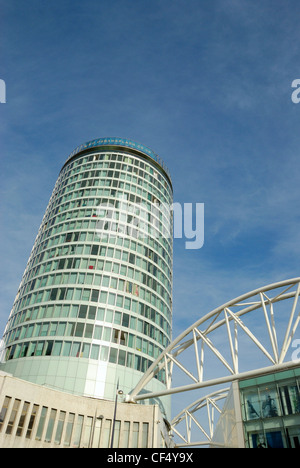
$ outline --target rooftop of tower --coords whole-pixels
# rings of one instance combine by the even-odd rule
[[[112,150],[117,149],[130,149],[137,152],[142,153],[147,157],[153,160],[158,164],[159,164],[166,174],[172,186],[170,172],[168,168],[163,161],[153,150],[148,147],[144,145],[129,139],[120,138],[116,137],[105,137],[103,138],[95,139],[82,144],[73,150],[73,151],[69,156],[66,163],[76,155],[81,152],[98,147],[107,147]]]

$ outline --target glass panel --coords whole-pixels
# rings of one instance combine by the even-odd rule
[[[69,342],[64,342],[62,355],[65,356],[69,356],[70,354],[71,344],[73,343]]]
[[[70,446],[71,438],[74,424],[75,414],[71,413],[70,413],[68,417],[68,418],[65,435],[64,444],[66,446]]]
[[[300,412],[300,404],[299,391],[297,386],[295,385],[285,385],[287,386],[282,386],[280,389],[280,397],[283,410],[284,415],[293,414]]]
[[[142,448],[148,448],[148,441],[149,427],[149,423],[143,423],[142,428]]]
[[[100,437],[101,433],[102,419],[98,418],[96,418],[94,430],[94,432],[92,444],[92,448],[98,448],[100,445]]]
[[[45,442],[51,442],[52,435],[54,427],[55,420],[57,412],[57,410],[55,409],[51,409],[50,416],[47,429],[45,438]]]
[[[60,411],[59,416],[56,432],[55,439],[55,443],[59,445],[61,442],[62,433],[64,425],[66,414],[64,411]]]
[[[90,444],[91,431],[92,427],[93,419],[92,417],[86,417],[85,419],[84,432],[82,444],[81,446],[84,448],[89,448]]]
[[[8,423],[6,431],[6,434],[11,434],[15,421],[16,417],[21,401],[16,399],[14,402],[13,406]]]
[[[124,421],[123,429],[122,434],[122,448],[128,448],[129,446],[129,442],[130,426],[130,422],[128,421]]]
[[[117,421],[117,419],[114,424],[114,427],[113,432],[114,430],[113,439],[113,448],[117,448],[119,447],[120,433],[120,429],[121,421]]]
[[[98,360],[99,356],[100,346],[96,345],[92,345],[91,356],[90,355],[91,359],[93,359]]]
[[[138,422],[134,422],[133,425],[133,429],[132,446],[134,448],[138,448],[138,444],[139,428],[139,424]]]
[[[4,422],[7,414],[8,409],[11,399],[11,398],[6,396],[4,400],[4,401],[0,414],[0,432],[1,432],[3,425]]]
[[[92,338],[93,334],[93,328],[94,328],[92,324],[88,324],[86,325],[85,334],[85,338]]]
[[[83,343],[82,347],[81,356],[81,357],[86,358],[88,358],[89,357],[90,345],[91,344]]]
[[[118,362],[117,361],[118,349],[114,348],[111,348],[110,351],[109,362],[114,363]]]
[[[110,446],[110,441],[111,425],[112,421],[110,420],[105,420],[104,423],[103,431],[102,446],[104,448],[109,448]]]
[[[71,355],[74,357],[79,357],[80,345],[80,343],[76,342],[74,342],[72,348]]]
[[[22,434],[25,419],[30,405],[30,403],[26,402],[24,402],[24,403],[21,415],[19,420],[18,427],[16,432],[16,436],[21,436]]]
[[[261,392],[261,400],[262,416],[263,418],[274,417],[278,416],[279,412],[279,407],[277,393],[275,388],[268,388],[262,391]]]
[[[77,323],[75,331],[75,336],[77,337],[81,337],[83,336],[84,324],[85,323]]]
[[[33,405],[33,407],[29,422],[27,429],[26,438],[28,438],[30,439],[32,433],[32,429],[36,418],[39,407],[38,405]]]
[[[74,447],[79,447],[81,438],[82,431],[83,425],[84,416],[80,415],[78,415],[75,432],[73,444]]]
[[[41,440],[44,427],[46,418],[47,411],[48,409],[47,407],[43,407],[42,410],[41,414],[37,431],[36,436],[36,440]]]
[[[52,352],[52,356],[58,356],[60,355],[62,346],[62,342],[61,341],[57,341],[56,343],[55,341]]]

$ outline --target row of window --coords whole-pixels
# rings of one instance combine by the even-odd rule
[[[135,296],[140,297],[140,284],[149,288],[154,291],[170,305],[171,298],[167,291],[156,278],[155,273],[158,269],[153,265],[151,265],[154,275],[149,275],[137,269],[131,268],[121,263],[115,274],[131,279],[127,281],[117,276],[112,276],[97,274],[93,274],[84,272],[80,273],[70,272],[64,270],[72,270],[73,263],[76,264],[75,258],[62,258],[58,261],[56,269],[57,273],[49,273],[27,282],[20,290],[20,294],[23,295],[40,288],[63,284],[66,285],[91,285],[105,287],[134,294]],[[86,262],[85,270],[100,270],[98,261],[91,259],[82,259],[81,264]],[[93,250],[93,246],[88,246],[90,251]],[[130,254],[129,259],[134,256],[134,254]]]
[[[130,191],[131,187],[130,184],[122,184],[125,186],[121,188],[118,180],[114,185],[114,181],[98,179],[92,179],[88,180],[84,180],[80,183],[72,184],[65,189],[66,195],[51,202],[50,206],[48,205],[44,218],[44,222],[49,222],[57,214],[63,212],[68,213],[68,210],[79,207],[88,206],[96,207],[100,205],[109,204],[117,209],[129,210],[130,209],[137,214],[137,207],[143,208],[146,212],[151,214],[161,220],[168,215],[165,222],[170,223],[169,214],[166,208],[170,206],[173,201],[168,202],[160,200],[154,195],[143,190],[138,190],[136,186],[133,192]],[[96,197],[87,199],[87,193],[95,193]],[[64,198],[76,200],[74,202],[62,201]],[[77,217],[87,217],[85,213],[81,215],[77,214]],[[65,218],[59,218],[58,222],[63,219]],[[111,185],[116,186],[111,189]],[[125,207],[125,199],[127,204]],[[94,191],[90,191],[94,188]]]
[[[6,435],[11,435],[15,432],[16,437],[23,437],[27,439],[33,439],[66,447],[99,448],[97,447],[109,448],[112,435],[112,420],[77,414],[43,406],[18,399],[15,399],[6,395],[0,413],[0,433],[4,430]],[[149,423],[145,422],[124,421],[114,420],[114,428],[113,447],[132,448],[147,448],[149,435]],[[139,435],[141,432],[141,437],[139,443]]]
[[[115,198],[117,189],[122,192],[125,191],[131,195],[135,195],[140,198],[127,199],[132,202],[143,203],[149,201],[154,201],[154,198],[165,204],[171,204],[172,198],[164,195],[156,188],[150,185],[144,180],[126,174],[126,176],[121,173],[119,178],[108,178],[110,175],[110,171],[101,171],[102,179],[95,179],[94,177],[87,179],[83,179],[83,175],[77,176],[68,180],[68,185],[66,185],[63,193],[59,193],[51,202],[48,208],[47,214],[51,212],[54,209],[69,201],[78,197],[81,198],[89,193],[89,196],[105,197],[106,196]],[[74,181],[75,177],[82,180],[79,182]],[[101,183],[95,181],[101,180]]]
[[[157,266],[170,278],[170,263],[165,263],[155,251],[147,247],[143,246],[133,249],[121,249],[105,243],[98,244],[99,240],[97,233],[83,232],[77,231],[64,234],[58,235],[50,239],[49,242],[44,243],[39,250],[34,252],[35,257],[36,255],[35,263],[41,262],[55,256],[62,256],[75,254],[77,251],[82,254],[104,256],[109,258],[122,259],[122,261],[132,263],[149,272],[153,267],[153,263]],[[92,244],[85,245],[81,242],[92,242]],[[43,252],[39,255],[39,251]],[[72,244],[76,242],[76,245]],[[157,273],[155,269],[155,274]]]
[[[60,214],[59,213],[47,222],[47,228],[53,227],[53,229],[60,224],[66,221],[70,223],[75,222],[76,229],[80,229],[78,224],[81,220],[82,227],[86,218],[92,218],[93,223],[87,223],[89,229],[93,231],[95,235],[95,240],[102,241],[105,237],[106,231],[109,231],[110,237],[123,238],[127,236],[149,245],[154,242],[151,239],[157,240],[157,247],[160,255],[168,262],[172,251],[172,242],[171,221],[167,219],[164,225],[159,221],[153,219],[150,211],[146,213],[147,217],[145,220],[143,212],[139,215],[133,212],[121,212],[115,209],[102,199],[101,203],[105,204],[107,209],[111,209],[108,214],[95,206],[94,208],[77,209]],[[50,237],[50,231],[39,240],[39,244],[44,239]],[[159,248],[160,243],[163,247]]]
[[[34,273],[37,275],[36,265],[52,257],[74,255],[77,253],[83,254],[85,248],[83,242],[89,242],[91,247],[89,253],[93,247],[93,255],[97,254],[103,256],[110,258],[122,259],[123,261],[136,264],[139,267],[152,274],[157,275],[164,285],[168,286],[172,280],[172,261],[168,258],[164,259],[153,249],[137,242],[117,236],[103,239],[101,243],[96,229],[92,232],[84,231],[75,231],[67,232],[72,226],[65,225],[60,235],[57,235],[42,243],[35,245],[28,263],[23,279],[23,283],[28,280],[28,276],[33,277],[31,270],[35,268]],[[58,244],[65,244],[60,246]]]
[[[134,348],[156,358],[161,353],[163,348],[159,348],[150,341],[143,339],[139,336],[134,335],[120,329],[82,322],[41,322],[36,324],[32,324],[17,328],[7,342],[28,339],[34,337],[56,336],[63,337],[83,337],[88,339],[115,343]],[[158,342],[162,342],[162,346],[165,346],[164,340],[167,344],[167,339],[153,326],[145,322],[140,321],[142,331],[148,331],[147,336]],[[129,316],[127,326],[129,328]]]
[[[77,243],[76,245],[72,244],[68,244],[62,247],[57,247],[50,249],[43,255],[42,260],[46,260],[60,256],[69,258],[62,258],[56,265],[56,269],[69,269],[74,268],[73,265],[74,257],[69,257],[72,255],[81,255],[87,257],[103,257],[98,259],[97,263],[94,258],[89,259],[85,258],[88,268],[91,266],[87,263],[91,261],[93,266],[98,270],[102,270],[104,266],[103,258],[123,261],[120,267],[120,274],[130,278],[134,278],[142,283],[147,284],[143,279],[145,274],[143,270],[155,277],[155,281],[158,280],[166,287],[170,286],[170,282],[157,266],[157,264],[147,260],[147,259],[132,252],[118,249],[97,244],[85,244]],[[142,271],[137,270],[134,274],[132,265],[134,265]],[[153,261],[157,260],[157,255],[153,253]]]
[[[68,322],[58,321],[60,322],[53,321],[49,322],[39,321],[39,322],[21,326],[15,328],[3,338],[6,344],[8,344],[14,341],[28,339],[32,337],[55,336],[80,337],[97,340],[117,342],[111,331],[113,327],[104,327],[101,325],[94,325],[94,323],[86,323],[82,321],[75,322],[75,321]],[[169,340],[163,332],[150,323],[125,313],[107,311],[106,315],[110,322],[143,334],[154,340],[162,346],[155,355],[157,358],[162,349],[168,347]],[[128,337],[128,332],[122,331],[124,338],[120,344],[141,350],[154,357],[154,349],[152,343],[144,339],[145,343],[142,346],[141,337],[134,335]],[[79,309],[79,317],[84,319],[86,312]]]
[[[97,207],[100,206],[100,202],[92,208],[75,209],[61,213],[54,213],[54,217],[49,222],[51,226],[56,225],[66,220],[81,219],[93,217],[98,219],[96,229],[100,232],[107,223],[107,230],[116,235],[128,235],[142,240],[151,237],[161,240],[161,242],[172,242],[171,219],[164,218],[163,222],[154,217],[154,210],[146,210],[142,207],[135,208],[138,211],[131,211],[127,210],[123,211],[113,207],[113,199],[110,203],[104,203],[103,199],[99,199],[103,207],[109,208],[110,210],[108,215],[101,213]],[[116,227],[118,227],[118,232]]]
[[[137,262],[141,267],[134,268],[129,265],[115,261],[111,262],[107,259],[105,263],[102,259],[82,257],[68,256],[68,258],[61,258],[58,262],[53,264],[56,266],[56,270],[95,270],[95,272],[107,272],[114,273],[137,283],[142,283],[141,290],[142,294],[135,294],[143,299],[148,294],[158,295],[156,304],[160,304],[162,298],[169,308],[171,305],[171,293],[170,289],[171,285],[169,285],[169,291],[161,284],[163,279],[166,283],[166,279],[161,275],[154,276],[157,269],[154,265],[146,261]],[[55,251],[63,249],[61,247],[48,252],[51,256],[46,255],[44,260],[48,260],[61,255],[59,254],[55,255]],[[32,280],[27,282],[20,290],[22,295],[31,290],[29,284],[36,280]],[[98,285],[101,284],[101,279],[103,275],[97,273],[94,278],[94,284]],[[130,258],[127,252],[123,252],[122,257]],[[155,272],[152,277],[143,271]],[[77,250],[85,250],[85,246],[79,246]],[[88,246],[85,251],[92,250],[92,246]],[[119,260],[117,257],[110,257],[104,256],[108,258]],[[149,268],[149,270],[142,270],[143,267]],[[159,307],[160,310],[164,310],[164,307]],[[121,282],[126,280],[121,278]],[[62,273],[56,273],[59,275]],[[155,301],[154,297],[152,300]]]
[[[151,308],[140,303],[137,311],[140,315],[153,322],[155,326],[148,322],[128,313],[124,312],[115,311],[111,309],[97,308],[95,306],[60,304],[29,308],[14,316],[11,320],[4,337],[5,343],[9,343],[20,338],[17,325],[29,321],[59,318],[80,319],[97,321],[119,325],[135,330],[140,333],[143,333],[152,338],[156,336],[157,342],[165,346],[169,344],[169,338],[171,331],[171,327],[162,316],[158,314]],[[164,331],[160,330],[154,332],[153,329],[157,326],[161,327]]]
[[[129,195],[126,194],[126,198],[118,199],[117,197],[120,192],[113,190],[115,191],[111,191],[111,198],[106,198],[104,199],[100,197],[94,198],[79,198],[72,201],[68,201],[58,207],[53,214],[64,213],[71,218],[70,214],[72,213],[72,218],[77,217],[86,217],[90,216],[90,212],[83,209],[85,208],[90,209],[92,214],[93,215],[104,216],[108,216],[104,209],[109,208],[113,213],[114,219],[118,220],[122,217],[123,221],[125,219],[124,214],[125,212],[129,216],[133,214],[137,217],[140,216],[142,220],[147,221],[154,225],[160,232],[164,232],[160,226],[159,219],[164,225],[169,226],[172,219],[171,212],[167,210],[168,205],[160,205],[156,198],[149,194],[148,198],[150,202],[144,203],[141,198],[131,194]],[[78,212],[77,208],[81,208],[82,209]],[[130,222],[128,218],[126,222]],[[149,227],[149,232],[151,232]]]
[[[122,264],[107,260],[83,259],[80,263],[80,259],[76,257],[67,258],[63,258],[59,260],[57,259],[46,262],[44,257],[44,262],[36,266],[25,272],[19,290],[19,294],[24,291],[25,285],[27,290],[31,279],[44,273],[55,271],[60,268],[67,269],[75,269],[83,267],[90,270],[98,270],[128,277],[140,282],[152,284],[149,276],[137,269],[133,269],[130,265]],[[131,263],[131,261],[135,261],[136,265],[152,275],[164,285],[171,295],[171,283],[157,266],[150,261],[141,258],[137,255],[126,253],[126,256],[121,256],[127,259],[127,263]],[[56,253],[66,256],[82,246],[75,247],[72,243],[62,248],[57,248]],[[108,247],[106,250],[106,257],[120,260],[121,252]],[[100,284],[97,273],[91,283],[92,278],[89,273],[80,273],[80,275],[86,274],[86,278],[87,284]],[[69,280],[74,281],[75,276],[70,276],[79,274],[70,272]],[[100,246],[97,253],[102,252]],[[81,279],[75,277],[81,283]]]
[[[89,229],[99,238],[100,227],[102,229],[101,236],[101,240],[105,239],[104,221],[105,221],[103,207],[111,211],[107,214],[107,222],[114,221],[113,215],[119,214],[119,210],[115,209],[113,203],[117,203],[114,199],[103,198],[98,200],[98,203],[93,208],[76,210],[74,217],[74,211],[65,212],[54,217],[49,221],[44,220],[37,245],[58,232],[70,230]],[[167,231],[172,229],[172,219],[166,218],[166,222],[160,232],[157,229],[157,220],[154,224],[155,219],[151,217],[151,212],[147,213],[149,225],[148,231],[140,229],[139,236],[136,234],[136,240],[141,246],[145,245],[154,249],[167,262],[172,253],[172,232]],[[137,227],[141,227],[143,220],[143,211],[140,217],[140,223],[134,221],[135,207],[128,204],[128,211],[120,212],[123,222],[125,218],[123,213],[128,213],[128,226],[121,231],[116,232],[111,229],[112,232],[110,236],[113,244],[113,239],[119,239],[118,244],[122,246],[126,239],[131,240],[129,235],[133,230],[132,225],[136,222]],[[104,206],[100,208],[100,200]]]
[[[77,206],[67,210],[60,209],[56,215],[54,225],[66,220],[92,217],[98,220],[96,226],[98,235],[103,233],[100,231],[109,230],[112,234],[119,235],[128,235],[140,239],[146,239],[150,236],[171,243],[172,241],[172,215],[170,211],[167,212],[168,207],[164,207],[163,211],[159,213],[154,202],[149,210],[146,205],[131,204],[113,199],[103,202],[103,199],[96,200],[90,199],[93,203],[86,209],[84,204],[81,209]]]
[[[64,286],[46,289],[42,289],[36,292],[30,293],[21,298],[17,307],[15,307],[14,312],[11,317],[20,311],[32,305],[40,303],[56,301],[77,301],[99,303],[122,308],[132,311],[133,310],[132,305],[137,302],[124,295],[102,289],[102,290],[90,288],[68,287],[62,287]],[[132,295],[141,297],[141,299],[145,299],[152,307],[158,309],[154,294],[143,291],[143,287],[139,287],[138,291],[134,288],[137,286],[131,283],[134,287],[132,289]],[[171,318],[169,314],[165,314],[166,318],[171,323]],[[126,288],[129,288],[129,283],[127,281]]]
[[[273,385],[263,386],[256,388],[248,389],[243,390],[242,395],[243,405],[243,415],[245,420],[261,419],[300,413],[300,381],[296,380],[295,381],[278,385]]]
[[[103,170],[99,171],[99,175],[95,177],[84,178],[83,173],[81,176],[76,176],[76,178],[81,180],[76,181],[69,179],[67,185],[64,183],[64,189],[62,193],[57,194],[54,200],[52,200],[48,207],[47,215],[51,216],[51,212],[58,208],[62,209],[63,204],[70,200],[69,193],[77,190],[89,188],[97,188],[97,195],[102,197],[106,195],[116,197],[118,191],[123,192],[128,192],[128,197],[128,201],[139,203],[153,202],[156,200],[162,203],[169,204],[171,203],[172,198],[167,198],[161,194],[158,190],[148,185],[144,180],[129,176],[128,174]],[[98,187],[103,189],[107,188],[108,192],[99,191]],[[129,198],[130,194],[135,198]],[[97,172],[92,170],[91,174]],[[73,193],[72,198],[76,198]],[[82,197],[82,193],[78,196]]]
[[[120,153],[102,153],[85,156],[80,155],[65,165],[60,174],[59,179],[61,184],[70,177],[82,172],[100,168],[102,167],[119,170],[124,170],[128,174],[132,173],[138,175],[161,190],[161,192],[167,196],[172,196],[171,187],[162,174],[148,162],[136,155],[133,157]]]
[[[43,356],[84,358],[88,359],[116,364],[145,373],[150,366],[152,365],[153,361],[138,354],[114,347],[112,347],[84,342],[74,341],[50,340],[40,341],[28,341],[12,345],[6,349],[5,357],[5,361],[27,357],[39,357]],[[165,373],[163,369],[161,372],[154,377],[165,384]]]
[[[67,201],[61,204],[51,205],[51,211],[48,207],[45,217],[44,222],[53,225],[53,216],[59,213],[65,213],[69,215],[69,210],[74,210],[75,208],[86,207],[94,208],[94,212],[97,211],[97,207],[101,207],[106,206],[110,208],[114,208],[116,213],[119,209],[129,213],[131,212],[137,215],[140,214],[140,210],[144,210],[142,212],[150,213],[152,222],[157,218],[164,222],[168,227],[172,220],[172,208],[171,204],[161,204],[157,198],[150,194],[148,194],[145,203],[141,197],[124,190],[118,191],[115,189],[103,189],[88,189],[75,191],[62,198],[67,198]],[[59,218],[63,220],[65,218]]]

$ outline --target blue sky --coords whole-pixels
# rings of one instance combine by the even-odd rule
[[[0,256],[1,260],[0,335],[3,330],[45,209],[62,164],[75,147],[86,141],[106,136],[131,138],[150,147],[163,158],[171,171],[175,202],[205,203],[205,244],[200,250],[185,250],[183,240],[174,240],[174,337],[204,314],[233,298],[265,284],[300,276],[300,131],[300,105],[292,102],[292,81],[300,77],[300,58],[299,37],[300,3],[296,0],[85,0],[52,0],[48,2],[40,0],[0,0],[0,79],[5,80],[7,89],[6,104],[0,104],[0,149],[1,153],[0,210]]]

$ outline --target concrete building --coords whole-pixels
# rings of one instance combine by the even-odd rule
[[[7,448],[151,448],[172,447],[172,441],[168,433],[169,429],[161,413],[158,405],[149,405],[145,406],[123,403],[121,395],[114,401],[72,395],[15,378],[11,375],[0,372],[0,448]]]

